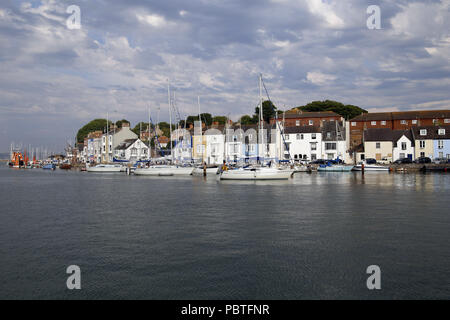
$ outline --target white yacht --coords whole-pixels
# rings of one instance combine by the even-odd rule
[[[388,172],[390,171],[390,167],[389,166],[385,166],[374,164],[364,164],[364,171],[383,171]],[[359,165],[354,166],[352,170],[355,171],[362,171],[362,164],[357,164]]]
[[[220,175],[220,180],[287,180],[291,177],[295,170],[289,169],[282,169],[267,167],[261,167],[259,168],[242,168],[224,171]]]
[[[91,167],[92,166],[87,166],[87,170],[88,172],[105,173],[110,173],[121,172],[122,168],[122,165],[112,164],[98,164],[98,165]]]
[[[154,165],[156,166],[151,166],[147,168],[139,168],[135,169],[134,174],[136,175],[159,176],[188,176],[192,174],[193,168],[194,167],[188,167],[172,165]]]

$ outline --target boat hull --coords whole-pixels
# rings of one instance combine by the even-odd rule
[[[353,166],[347,166],[336,165],[336,166],[317,167],[317,171],[322,172],[350,172],[355,167]]]
[[[197,167],[193,169],[192,174],[193,175],[198,176],[202,176],[204,175],[204,171],[203,168],[199,168]],[[218,168],[216,167],[214,168],[207,168],[206,170],[206,174],[209,175],[213,175],[218,174]]]
[[[273,169],[263,170],[259,169],[251,170],[246,170],[239,169],[235,170],[231,170],[222,172],[220,176],[221,180],[277,180],[288,180],[292,176],[293,172],[292,170],[283,170]]]
[[[156,176],[188,176],[192,174],[193,168],[191,167],[181,167],[169,166],[165,167],[159,166],[153,166],[155,167],[143,168],[137,168],[134,172],[135,175]]]
[[[121,166],[95,166],[93,167],[88,167],[87,170],[88,172],[99,173],[117,173],[121,172],[122,169]]]

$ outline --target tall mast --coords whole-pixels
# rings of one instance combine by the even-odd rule
[[[198,103],[199,113],[200,129],[199,128],[200,132],[200,144],[202,145],[201,152],[202,164],[203,162],[203,149],[202,132],[202,124],[201,115],[200,102],[200,98],[198,95]]]
[[[105,148],[106,152],[105,161],[107,164],[109,161],[109,114],[107,111],[107,116],[106,133],[106,144]]]
[[[150,160],[151,156],[151,147],[150,130],[151,114],[150,107],[148,110],[148,148],[149,146],[148,153],[148,160]]]
[[[260,102],[259,115],[260,135],[260,147],[261,151],[262,157],[261,157],[262,159],[264,154],[263,145],[263,110],[262,89],[262,74],[260,74],[259,79],[259,98]]]
[[[168,96],[169,114],[169,124],[170,138],[169,136],[170,141],[170,145],[171,161],[173,164],[173,160],[172,143],[172,138],[171,140],[172,134],[172,115],[171,104],[170,87],[170,81],[168,78]]]

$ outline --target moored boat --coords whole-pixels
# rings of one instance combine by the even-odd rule
[[[56,169],[56,165],[52,163],[47,163],[49,164],[45,164],[43,167],[42,165],[42,169],[47,170],[54,170]]]
[[[67,170],[71,169],[72,165],[71,167],[71,164],[67,163],[62,163],[64,164],[60,164],[59,167],[60,169]]]
[[[101,164],[91,167],[87,167],[87,171],[89,172],[102,173],[116,173],[121,172],[122,168],[122,166],[121,165],[107,164]]]
[[[261,167],[259,168],[241,168],[230,170],[223,171],[220,175],[220,180],[287,180],[291,177],[295,170],[289,169],[285,169],[271,168]]]
[[[354,167],[355,166],[347,165],[320,165],[317,169],[317,171],[322,172],[351,172]]]
[[[374,165],[376,164],[370,165],[365,164],[364,167],[364,171],[381,171],[388,172],[390,171],[390,167],[388,166]],[[353,171],[362,171],[362,166],[361,164],[353,167]]]

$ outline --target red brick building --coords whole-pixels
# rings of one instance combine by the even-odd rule
[[[313,112],[291,111],[287,111],[284,115],[280,114],[278,119],[282,121],[284,117],[286,127],[305,126],[312,126],[321,127],[324,121],[343,121],[344,119],[340,115],[335,113],[331,111],[319,112]],[[271,119],[271,124],[275,124],[275,119]]]
[[[387,112],[379,113],[364,113],[354,118],[349,121],[350,139],[350,146],[353,148],[361,144],[364,130],[374,128],[388,128],[394,130],[406,130],[418,126],[445,125],[450,125],[450,110],[428,110],[426,111]]]

